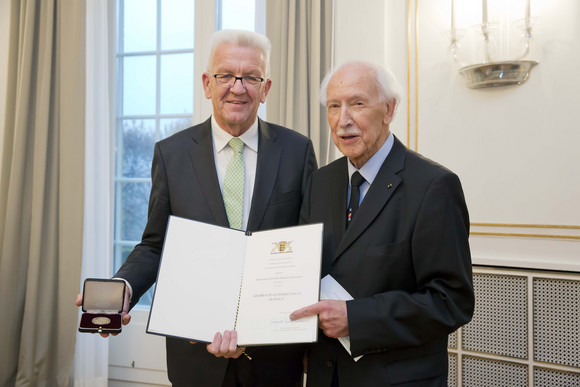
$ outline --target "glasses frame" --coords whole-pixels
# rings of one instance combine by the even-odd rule
[[[252,76],[246,76],[238,77],[231,74],[215,74],[207,73],[214,78],[219,85],[226,87],[234,87],[237,80],[241,82],[243,87],[246,88],[246,85],[255,86],[261,85],[266,79],[262,77]],[[231,77],[228,82],[223,82],[223,79],[217,78],[220,76],[224,76]],[[248,82],[247,84],[243,82],[250,80],[248,79],[255,80],[260,80],[256,83]],[[232,81],[233,78],[233,83]]]

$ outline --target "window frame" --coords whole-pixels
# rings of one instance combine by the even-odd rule
[[[127,53],[123,52],[124,0],[116,0],[116,19],[117,33],[115,39],[115,87],[116,97],[113,136],[115,141],[113,187],[114,191],[114,201],[112,211],[114,224],[113,231],[113,274],[119,269],[123,261],[123,249],[132,248],[141,241],[122,239],[122,212],[119,207],[122,203],[122,186],[127,183],[146,184],[151,182],[151,177],[127,177],[122,175],[122,162],[124,154],[123,141],[123,121],[129,119],[155,121],[155,142],[160,140],[162,136],[161,122],[165,119],[187,119],[193,123],[200,122],[211,115],[212,111],[211,103],[206,100],[201,85],[201,75],[205,69],[209,54],[209,39],[216,28],[216,20],[219,15],[216,8],[216,0],[195,0],[194,17],[194,46],[190,49],[161,49],[161,6],[162,0],[156,0],[157,11],[156,20],[156,44],[155,50],[140,51]],[[161,114],[161,62],[164,55],[184,54],[189,53],[193,54],[193,99],[192,114]],[[144,55],[155,56],[156,65],[155,106],[155,114],[132,114],[124,115],[123,110],[123,95],[124,58],[129,57],[143,56]],[[144,304],[139,304],[135,307],[142,309],[149,309],[150,305]],[[206,17],[212,14],[216,17]]]
[[[119,269],[123,262],[123,249],[132,248],[141,241],[122,239],[122,211],[118,208],[122,203],[122,184],[131,183],[144,184],[151,183],[151,177],[122,177],[123,143],[123,121],[129,119],[155,121],[155,142],[162,139],[161,120],[178,118],[190,119],[192,123],[199,123],[205,121],[212,113],[212,105],[210,100],[206,99],[201,82],[201,75],[206,69],[209,57],[210,38],[214,31],[221,27],[221,6],[222,0],[196,0],[194,7],[194,45],[192,49],[161,49],[161,6],[162,0],[156,0],[157,11],[156,20],[156,48],[152,50],[123,53],[123,43],[124,0],[116,0],[117,18],[116,22],[117,32],[115,39],[115,88],[116,94],[114,136],[115,142],[113,183],[114,195],[114,202],[111,210],[114,224],[113,231],[112,261],[113,274]],[[183,54],[188,53],[193,54],[193,114],[161,114],[161,63],[163,55]],[[155,114],[123,114],[123,82],[124,66],[123,59],[127,57],[134,57],[144,55],[154,55],[156,63]],[[265,35],[266,0],[255,0],[255,31]],[[139,302],[135,308],[146,310],[150,308],[149,304]],[[264,118],[266,113],[265,104],[259,107],[259,115]],[[144,297],[142,301],[147,301],[149,297]]]

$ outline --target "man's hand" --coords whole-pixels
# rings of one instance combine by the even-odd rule
[[[326,336],[333,338],[344,337],[349,335],[346,301],[332,300],[324,300],[314,304],[294,311],[290,316],[290,320],[294,321],[298,319],[319,314],[319,327]]]
[[[217,357],[232,358],[236,358],[240,357],[245,350],[245,347],[237,348],[237,331],[235,330],[229,331],[225,330],[223,336],[219,332],[215,334],[213,342],[207,345],[207,350],[209,352]]]
[[[130,290],[126,285],[125,292],[125,296],[123,305],[122,318],[122,324],[125,325],[129,324],[131,317],[128,312],[130,303]],[[79,293],[75,301],[75,305],[78,307],[82,307],[83,293]],[[107,333],[98,333],[105,338],[110,335]],[[111,334],[114,336],[118,335],[118,333]]]

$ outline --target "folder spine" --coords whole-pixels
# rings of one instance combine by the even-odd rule
[[[236,308],[236,312],[233,329],[235,330],[237,325],[239,311],[243,285],[243,274],[242,272],[240,283],[240,288],[238,294],[238,299]]]

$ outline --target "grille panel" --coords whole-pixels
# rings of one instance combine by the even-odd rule
[[[452,333],[448,336],[448,347],[451,348],[456,349],[457,347],[457,331]]]
[[[474,274],[474,284],[476,308],[472,321],[462,329],[463,349],[524,359],[528,358],[527,301],[527,277],[515,276],[480,274]]]
[[[576,367],[580,367],[580,281],[543,278],[535,278],[533,282],[534,296],[534,360]]]
[[[457,355],[453,354],[449,354],[448,357],[448,387],[456,387],[457,385]]]
[[[523,365],[479,358],[467,356],[463,358],[463,376],[462,380],[463,386],[478,387],[488,387],[492,386],[497,387],[528,387],[528,370],[527,366]]]
[[[475,311],[472,321],[448,336],[449,358],[449,371],[448,386],[459,387],[499,386],[554,387],[580,387],[580,273],[551,272],[538,270],[489,268],[474,266]]]
[[[564,386],[568,387],[575,386],[580,386],[580,373],[566,372],[548,369],[540,368],[534,368],[534,385],[537,387],[543,387]]]

